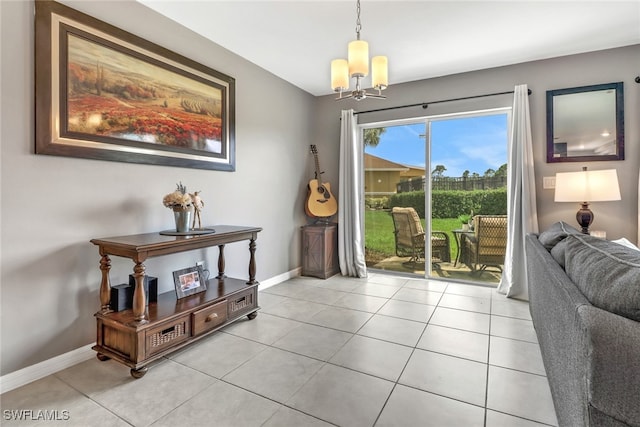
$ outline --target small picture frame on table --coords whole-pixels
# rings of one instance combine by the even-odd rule
[[[179,299],[198,293],[206,291],[206,282],[202,267],[198,266],[194,266],[173,272],[175,288],[178,300]]]

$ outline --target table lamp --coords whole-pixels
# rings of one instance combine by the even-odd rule
[[[589,202],[610,201],[622,200],[621,199],[616,169],[605,170],[589,171],[584,166],[581,172],[574,172],[556,173],[556,181],[554,202],[579,202],[583,205],[576,215],[576,219],[580,226],[582,233],[589,234],[588,226],[593,222],[594,216],[593,212],[589,208]]]

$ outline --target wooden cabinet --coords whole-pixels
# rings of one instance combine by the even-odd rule
[[[95,314],[97,321],[97,333],[96,344],[93,348],[100,360],[114,359],[130,367],[133,378],[140,378],[146,373],[148,364],[213,332],[245,315],[252,319],[258,314],[258,283],[255,279],[255,253],[257,234],[262,229],[253,227],[215,226],[215,233],[199,235],[169,236],[152,233],[91,240],[98,247],[101,256],[100,267],[102,274],[100,293],[101,310]],[[203,248],[218,245],[218,276],[207,281],[207,291],[177,299],[175,291],[164,293],[158,296],[157,302],[147,304],[143,284],[145,272],[144,262],[147,258]],[[133,273],[136,280],[132,309],[114,312],[110,309],[110,255],[131,258],[135,264]],[[249,280],[244,280],[226,277],[224,273],[224,248],[226,244],[249,239]]]
[[[326,224],[313,224],[302,227],[302,275],[307,276],[311,276],[325,279],[334,275],[339,272],[339,266],[337,248],[337,224],[332,223]]]

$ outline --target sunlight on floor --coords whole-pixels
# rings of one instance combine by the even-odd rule
[[[454,263],[438,262],[432,263],[432,277],[468,282],[478,282],[484,284],[490,284],[497,285],[500,281],[502,272],[494,268],[488,269],[482,272],[473,272],[465,265],[459,263],[454,266]],[[425,265],[423,260],[419,261],[410,261],[410,257],[403,257],[393,256],[385,259],[368,267],[374,270],[382,270],[392,272],[396,272],[414,274],[421,277],[425,276]]]

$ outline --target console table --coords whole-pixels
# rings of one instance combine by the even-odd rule
[[[152,233],[96,239],[90,241],[99,248],[101,273],[100,298],[101,310],[94,315],[97,319],[97,337],[94,349],[99,360],[113,359],[130,367],[132,377],[139,378],[145,374],[149,363],[213,332],[245,315],[252,319],[258,314],[255,253],[257,234],[263,229],[255,227],[219,225],[212,227],[216,231],[209,234],[170,236]],[[173,254],[218,245],[219,253],[217,262],[218,276],[207,281],[207,291],[177,299],[174,291],[161,294],[156,302],[147,305],[144,287],[145,268],[144,261],[155,256]],[[135,286],[132,309],[114,312],[110,309],[111,285],[109,275],[111,264],[110,256],[129,257],[134,263]],[[229,278],[225,276],[224,248],[227,243],[249,240],[249,280]]]

